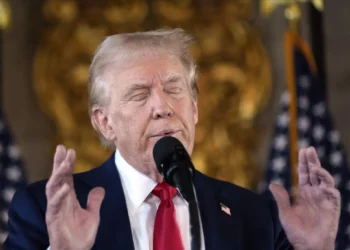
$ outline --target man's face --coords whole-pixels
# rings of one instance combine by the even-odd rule
[[[121,69],[116,72],[112,69],[110,74],[107,78],[110,85],[110,103],[107,109],[107,119],[113,133],[114,139],[117,147],[123,157],[133,166],[146,174],[155,169],[155,165],[152,154],[155,143],[161,138],[165,136],[173,136],[180,140],[191,155],[192,152],[195,133],[195,125],[198,120],[197,104],[193,99],[190,87],[182,65],[179,60],[169,56],[159,56],[157,57],[145,57],[126,64]]]

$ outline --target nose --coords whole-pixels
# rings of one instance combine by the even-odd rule
[[[172,116],[173,114],[173,110],[165,93],[164,94],[163,90],[156,90],[153,97],[153,111],[152,115],[153,119],[167,118]]]

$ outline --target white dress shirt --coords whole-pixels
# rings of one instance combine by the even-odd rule
[[[154,225],[157,209],[160,203],[160,199],[151,193],[157,184],[151,179],[138,171],[127,163],[117,149],[115,156],[115,161],[121,180],[122,185],[124,192],[129,217],[131,226],[132,234],[135,250],[153,250],[153,237]],[[179,227],[182,240],[185,250],[191,250],[190,239],[190,234],[189,213],[187,203],[178,193],[173,199],[176,211],[176,216]],[[202,250],[205,250],[204,244],[203,231],[201,233]]]
[[[131,228],[133,241],[135,250],[153,250],[153,238],[154,224],[157,210],[160,203],[160,199],[151,193],[157,184],[157,183],[137,170],[127,163],[116,149],[115,158],[115,163],[120,176],[121,181],[125,197]],[[173,199],[176,211],[176,217],[179,227],[182,240],[185,250],[191,250],[190,237],[189,213],[187,203],[178,193]],[[201,229],[201,250],[205,250],[203,232]]]

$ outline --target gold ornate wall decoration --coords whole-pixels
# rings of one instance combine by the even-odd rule
[[[9,4],[7,0],[0,0],[0,30],[5,30],[10,26],[11,20],[11,10]]]
[[[197,129],[196,143],[193,160],[196,167],[209,175],[247,187],[251,187],[258,177],[258,172],[255,167],[254,156],[259,133],[254,126],[254,121],[269,97],[271,86],[270,69],[266,54],[257,32],[249,22],[252,5],[250,1],[214,0],[155,0],[151,1],[141,0],[47,0],[44,7],[44,15],[47,21],[47,25],[37,52],[34,67],[34,87],[41,106],[55,122],[57,126],[57,137],[53,143],[62,143],[77,150],[78,159],[76,172],[85,171],[103,162],[110,153],[102,148],[90,124],[87,109],[87,86],[88,68],[93,52],[104,37],[109,34],[167,27],[181,27],[198,37],[198,44],[191,49],[199,63],[200,69],[199,86],[200,90],[199,103],[200,120]]]

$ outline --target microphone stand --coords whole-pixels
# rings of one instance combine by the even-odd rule
[[[173,137],[165,137],[159,140],[155,146],[153,153],[158,170],[164,177],[164,180],[170,185],[177,188],[178,191],[188,204],[190,229],[191,243],[191,250],[201,250],[201,228],[199,211],[197,199],[194,186],[192,181],[195,171],[189,155],[188,153],[180,141]]]
[[[175,185],[182,197],[186,200],[188,204],[190,228],[191,242],[191,250],[201,250],[201,228],[199,216],[199,211],[197,199],[192,181],[191,175],[190,171],[174,171],[173,176],[174,181]]]

